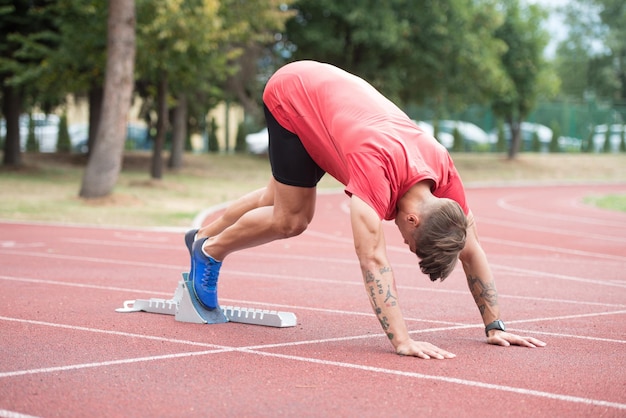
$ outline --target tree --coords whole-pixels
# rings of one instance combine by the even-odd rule
[[[134,77],[135,41],[135,6],[133,0],[109,0],[107,57],[102,118],[98,130],[96,143],[85,170],[79,195],[85,198],[92,198],[105,196],[111,193],[120,173],[126,133],[126,121],[131,102]]]
[[[45,49],[52,48],[57,44],[55,37],[56,27],[51,15],[45,12],[46,6],[50,4],[51,0],[0,0],[0,83],[2,90],[2,112],[6,120],[6,133],[4,147],[3,164],[9,166],[21,166],[21,155],[19,117],[25,107],[29,108],[36,96],[41,96],[45,89],[39,88],[36,82],[44,67]]]
[[[138,44],[137,67],[142,86],[141,92],[144,98],[151,96],[156,98],[155,106],[157,111],[156,129],[150,174],[152,179],[161,179],[163,175],[163,153],[169,122],[169,108],[174,107],[178,113],[176,126],[179,131],[172,137],[178,143],[172,144],[171,166],[176,166],[181,162],[186,134],[188,101],[195,94],[201,94],[210,91],[213,83],[218,80],[223,81],[228,73],[227,61],[229,57],[228,52],[222,51],[221,47],[226,41],[231,29],[224,26],[219,14],[220,2],[216,0],[168,0],[161,2],[159,7],[154,7],[152,0],[139,0],[137,4],[140,18],[138,25]]]
[[[540,92],[548,92],[554,88],[554,83],[543,56],[543,51],[548,41],[546,32],[540,28],[540,23],[545,17],[545,11],[535,5],[521,6],[518,0],[507,0],[502,2],[502,8],[504,15],[504,22],[496,31],[496,36],[504,42],[508,48],[501,58],[501,62],[509,80],[508,87],[503,93],[496,95],[492,105],[495,114],[503,118],[510,128],[511,134],[511,141],[508,152],[508,159],[514,159],[519,151],[521,140],[521,122],[525,120],[535,104]]]
[[[342,2],[331,0],[298,0],[294,4],[297,15],[288,22],[286,33],[290,42],[294,44],[293,59],[313,59],[334,64],[366,79],[396,103],[425,102],[436,108],[461,106],[464,102],[485,100],[495,91],[501,91],[506,80],[497,59],[504,50],[503,42],[494,38],[493,33],[502,20],[496,10],[495,3],[487,0],[423,0],[380,2],[365,0]]]

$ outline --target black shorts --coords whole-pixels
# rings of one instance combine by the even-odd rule
[[[304,147],[297,135],[287,130],[278,123],[266,106],[264,106],[265,116],[268,129],[269,139],[269,150],[268,150],[273,177],[280,183],[292,186],[312,188],[316,186],[319,181],[325,173],[313,160]]]

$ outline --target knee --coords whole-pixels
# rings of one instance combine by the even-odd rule
[[[279,220],[276,226],[278,232],[282,238],[288,238],[296,236],[301,234],[308,228],[309,220],[305,217],[301,217],[292,217]]]

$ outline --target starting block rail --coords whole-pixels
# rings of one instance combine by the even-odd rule
[[[183,278],[179,282],[172,299],[163,299],[157,298],[130,300],[125,301],[123,307],[115,310],[119,312],[143,312],[173,315],[177,321],[202,324],[211,324],[233,322],[282,328],[296,326],[297,322],[295,313],[230,306],[218,307],[211,310],[207,309],[199,302],[190,286],[192,285],[188,278],[188,273],[183,273]]]

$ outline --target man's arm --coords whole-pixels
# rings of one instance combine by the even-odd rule
[[[486,255],[479,242],[475,224],[472,215],[470,214],[465,248],[461,252],[459,257],[466,275],[468,285],[485,325],[489,324],[496,320],[500,319],[500,311],[498,301],[498,296],[492,272],[489,266]],[[545,346],[545,343],[532,337],[521,337],[514,334],[497,330],[489,330],[488,343],[505,346],[512,344],[530,347],[541,346]]]
[[[384,331],[395,349],[397,354],[414,356],[426,359],[431,358],[441,359],[454,357],[454,355],[429,343],[413,341],[410,337],[400,307],[397,291],[393,274],[387,258],[382,223],[376,212],[363,201],[355,196],[351,197],[351,219],[355,249],[361,266],[366,291],[373,309]]]

